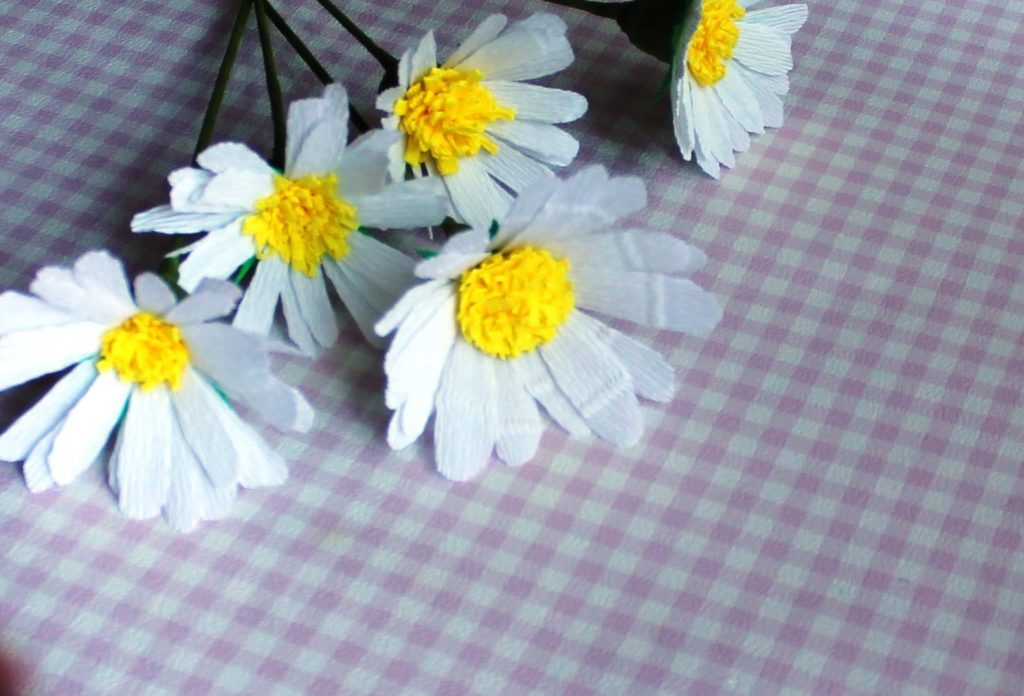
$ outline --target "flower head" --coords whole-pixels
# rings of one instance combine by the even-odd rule
[[[39,271],[28,295],[12,292],[0,293],[0,390],[71,367],[40,400],[0,435],[0,461],[23,462],[28,487],[35,492],[71,482],[95,461],[113,431],[118,432],[108,471],[123,514],[141,520],[161,513],[176,530],[189,530],[201,519],[217,519],[227,513],[239,487],[278,485],[288,476],[283,460],[233,411],[228,398],[248,408],[278,427],[306,431],[312,423],[312,409],[298,392],[275,379],[268,368],[267,341],[212,320],[231,313],[241,292],[229,282],[207,280],[180,303],[159,277],[145,273],[134,280],[134,297],[121,263],[105,252],[90,252],[81,257],[72,268],[46,267]]]
[[[329,85],[321,98],[293,102],[288,113],[288,137],[284,171],[279,173],[248,148],[238,143],[217,144],[197,156],[198,167],[177,170],[170,175],[170,203],[134,216],[132,231],[152,231],[172,234],[208,232],[202,239],[184,250],[188,255],[180,267],[180,286],[192,291],[204,277],[225,279],[252,260],[257,268],[235,319],[235,326],[264,335],[269,331],[278,304],[282,306],[290,338],[309,355],[333,343],[339,331],[325,283],[326,276],[364,334],[377,344],[373,323],[411,281],[412,259],[361,232],[360,228],[409,228],[439,223],[446,216],[447,204],[434,181],[387,183],[388,149],[400,140],[398,134],[379,131],[368,133],[347,146],[348,97],[341,85]]]
[[[448,479],[465,480],[481,472],[493,451],[508,464],[517,466],[534,457],[543,426],[536,403],[573,435],[591,432],[615,444],[631,445],[641,437],[643,426],[637,395],[667,402],[674,392],[674,370],[659,354],[590,315],[596,313],[653,327],[704,335],[718,323],[722,312],[713,297],[685,277],[705,265],[703,252],[667,234],[630,229],[618,222],[646,206],[643,183],[633,178],[609,178],[603,167],[589,167],[565,182],[547,180],[523,192],[496,233],[478,228],[452,237],[437,256],[421,262],[414,271],[424,282],[408,291],[376,326],[382,334],[396,333],[385,358],[386,403],[393,411],[387,442],[397,450],[417,440],[433,413],[437,467]]]
[[[695,153],[698,166],[717,179],[721,164],[731,168],[735,163],[734,153],[749,150],[751,134],[763,134],[765,127],[780,127],[783,122],[782,97],[789,89],[787,74],[792,68],[791,37],[806,21],[807,5],[788,5],[753,11],[747,11],[758,0],[701,0],[699,13],[695,12],[685,26],[681,43],[673,62],[672,99],[675,135],[684,159],[689,161]]]
[[[579,150],[577,141],[553,124],[573,121],[586,113],[587,101],[576,93],[525,83],[560,71],[572,63],[574,55],[565,36],[566,24],[551,14],[538,14],[506,27],[507,18],[495,14],[483,21],[445,62],[439,64],[433,32],[427,34],[415,49],[404,53],[399,68],[399,85],[380,94],[377,106],[389,115],[383,121],[384,128],[402,135],[389,151],[391,174],[396,181],[403,180],[408,165],[418,177],[425,170],[429,177],[439,177],[444,183],[455,217],[473,226],[485,227],[505,214],[512,200],[509,191],[520,192],[534,182],[552,176],[549,167],[568,165]]]

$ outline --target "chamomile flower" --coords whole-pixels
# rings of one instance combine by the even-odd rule
[[[26,481],[32,492],[70,483],[96,460],[114,430],[118,434],[107,472],[123,514],[139,520],[161,514],[176,530],[190,530],[202,519],[218,519],[227,513],[239,487],[279,485],[288,475],[283,461],[231,408],[226,398],[237,401],[278,427],[308,431],[314,414],[302,396],[270,374],[266,340],[210,320],[229,314],[239,299],[239,290],[228,282],[208,280],[181,302],[155,274],[143,274],[134,280],[134,298],[121,263],[104,251],[82,255],[73,268],[47,267],[40,270],[31,286],[31,295],[11,292],[0,293],[0,390],[71,367],[52,389],[0,435],[0,461],[23,462]]]
[[[674,393],[674,369],[658,353],[593,317],[592,312],[657,328],[706,335],[722,317],[714,297],[685,277],[705,265],[704,253],[671,235],[630,229],[618,221],[646,206],[645,186],[636,178],[609,178],[602,167],[589,167],[563,183],[553,179],[530,188],[517,199],[497,234],[478,228],[452,237],[437,256],[421,262],[414,271],[424,282],[409,290],[376,326],[381,335],[395,334],[385,358],[386,405],[394,411],[387,434],[390,447],[400,449],[418,439],[433,413],[437,469],[449,479],[466,480],[481,472],[493,451],[509,465],[518,466],[535,456],[542,430],[538,401],[552,418],[572,434],[593,433],[614,444],[631,446],[642,436],[643,422],[637,396],[667,403]]]
[[[676,54],[672,68],[672,104],[675,135],[683,157],[688,161],[695,155],[697,163],[710,176],[719,178],[721,165],[734,167],[734,152],[743,152],[750,148],[750,134],[763,134],[765,127],[780,127],[783,122],[782,96],[789,90],[788,72],[792,69],[791,37],[807,20],[807,6],[802,4],[787,5],[752,11],[747,10],[760,0],[702,0],[700,8],[684,26],[684,40]]]
[[[359,231],[362,226],[380,229],[426,226],[443,221],[448,204],[432,181],[387,183],[388,149],[399,139],[395,133],[374,130],[347,146],[348,98],[341,85],[329,85],[322,97],[294,102],[288,111],[285,172],[279,173],[244,145],[233,143],[217,144],[197,156],[198,168],[184,168],[170,174],[170,203],[136,215],[132,221],[133,232],[152,231],[171,234],[208,232],[201,240],[185,249],[188,255],[180,267],[180,285],[190,291],[205,277],[225,279],[252,260],[257,267],[234,321],[236,327],[262,334],[269,332],[278,304],[282,306],[290,338],[309,355],[335,342],[339,330],[327,291],[325,275],[366,336],[377,343],[372,324],[411,281],[412,259]]]
[[[526,83],[569,67],[574,58],[563,20],[549,14],[537,14],[506,27],[507,18],[499,14],[486,18],[444,62],[439,64],[433,31],[427,34],[415,49],[404,54],[399,65],[399,85],[382,93],[376,105],[389,115],[383,121],[384,128],[401,134],[403,138],[390,149],[391,175],[397,181],[404,179],[407,164],[418,177],[424,167],[430,178],[438,177],[443,181],[456,219],[481,228],[504,216],[512,201],[509,191],[518,192],[539,180],[551,177],[550,167],[567,165],[577,156],[578,142],[555,124],[573,121],[584,114],[588,104],[580,94]]]

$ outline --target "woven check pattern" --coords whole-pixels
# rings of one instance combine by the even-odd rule
[[[120,516],[98,468],[63,490],[32,496],[15,466],[0,466],[0,650],[37,694],[165,693],[356,694],[373,693],[1020,694],[1024,680],[1024,408],[1024,278],[1024,42],[1024,5],[987,0],[866,0],[811,4],[810,22],[797,37],[787,126],[762,137],[717,184],[676,156],[659,65],[629,47],[613,27],[562,7],[578,62],[548,83],[587,94],[590,114],[570,128],[582,141],[578,165],[597,162],[647,180],[652,207],[635,223],[685,236],[706,249],[711,263],[698,279],[724,303],[727,318],[707,341],[635,329],[679,367],[676,401],[644,409],[649,433],[626,452],[550,430],[535,461],[515,471],[494,463],[476,483],[451,484],[433,473],[428,444],[394,454],[386,448],[380,360],[348,325],[338,345],[317,363],[282,362],[283,377],[301,385],[322,415],[309,438],[269,433],[291,464],[292,478],[280,489],[243,492],[231,518],[178,537],[161,522],[131,523]],[[156,236],[130,237],[126,226],[133,212],[166,200],[165,173],[188,162],[236,3],[22,0],[0,5],[0,201],[4,219],[0,287],[24,289],[40,264],[67,262],[86,250],[105,246],[125,255],[134,271],[150,267],[167,247]],[[343,4],[382,44],[398,54],[428,27],[438,27],[442,54],[489,11],[519,16],[552,6],[537,1],[353,2]],[[291,0],[280,8],[369,115],[378,70],[310,1]],[[268,151],[270,130],[254,30],[247,37],[218,132]],[[280,40],[277,53],[288,97],[313,94],[319,86]],[[43,391],[41,382],[0,394],[0,423],[5,424]]]

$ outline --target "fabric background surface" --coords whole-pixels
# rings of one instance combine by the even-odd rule
[[[660,65],[629,47],[614,25],[535,0],[440,2],[344,1],[367,30],[396,54],[434,26],[443,54],[490,11],[519,17],[548,8],[566,19],[578,61],[546,84],[581,91],[591,100],[590,114],[569,128],[583,143],[575,168],[594,161],[647,180],[652,206],[636,223],[685,237],[706,249],[711,262],[697,279],[723,301],[726,319],[708,340],[634,329],[678,366],[678,396],[669,406],[645,405],[648,432],[638,447],[623,451],[549,430],[536,460],[516,471],[494,462],[477,482],[453,485],[433,472],[428,441],[396,454],[387,450],[380,359],[347,323],[339,344],[317,363],[282,362],[283,377],[300,385],[322,415],[310,437],[268,433],[290,462],[291,478],[282,488],[242,492],[231,517],[180,537],[160,521],[134,523],[120,516],[98,465],[69,488],[30,495],[17,466],[0,465],[0,653],[28,677],[30,693],[365,693],[1020,694],[1024,678],[1024,403],[1024,124],[1024,3],[981,0],[870,0],[811,3],[810,23],[797,36],[787,126],[760,138],[718,184],[676,156]],[[12,0],[0,4],[0,287],[25,289],[39,265],[64,263],[97,246],[123,253],[134,272],[150,267],[168,246],[157,236],[131,236],[126,228],[133,212],[166,200],[166,173],[188,162],[235,7],[235,2]],[[379,70],[311,0],[290,0],[278,4],[368,115]],[[267,153],[271,130],[254,27],[246,38],[217,137],[246,140]],[[282,41],[276,43],[288,98],[316,94],[320,87]],[[0,394],[0,425],[41,394],[41,383]]]

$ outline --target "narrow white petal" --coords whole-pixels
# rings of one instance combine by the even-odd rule
[[[734,59],[752,70],[769,75],[782,75],[793,69],[790,36],[785,32],[767,26],[743,23],[734,53]]]
[[[513,147],[507,146],[499,149],[497,153],[493,154],[483,152],[477,157],[488,173],[511,190],[517,192],[525,190],[539,181],[554,178],[552,171],[536,160],[526,156]]]
[[[706,336],[722,318],[722,310],[712,295],[688,280],[652,273],[585,268],[575,268],[571,272],[577,306],[610,316],[635,322],[643,325]]]
[[[230,170],[223,173],[215,175],[206,185],[204,192],[204,200],[216,203],[227,208],[239,210],[252,211],[256,202],[274,192],[273,174],[269,172],[260,173]]]
[[[305,138],[293,164],[286,172],[288,177],[297,178],[313,174],[324,174],[334,172],[339,168],[346,145],[347,129],[347,119],[343,120],[326,120],[317,124]]]
[[[724,162],[726,152],[731,153],[724,134],[725,126],[716,117],[718,113],[716,103],[708,87],[692,84],[692,94],[695,135],[695,143],[698,163],[705,172],[717,179],[720,174],[720,164]]]
[[[88,291],[80,285],[70,269],[58,267],[44,267],[38,271],[30,286],[31,292],[55,308],[62,310],[79,320],[83,319],[108,324],[118,324],[134,312],[134,308],[119,298],[111,297],[109,293],[103,292],[96,293]]]
[[[492,14],[482,21],[444,63],[444,67],[454,67],[481,48],[495,39],[507,25],[507,18],[500,14]]]
[[[174,416],[168,390],[162,386],[147,391],[137,390],[132,394],[120,431],[116,457],[111,458],[110,466],[115,468],[120,510],[128,517],[134,519],[146,519],[158,515],[165,502],[169,490],[171,471],[172,439],[174,435]]]
[[[486,465],[497,439],[497,386],[494,370],[494,359],[484,354],[465,341],[456,341],[445,365],[436,399],[436,412],[434,428],[435,454],[439,473],[451,480],[467,481],[479,474]]]
[[[88,321],[9,334],[0,339],[0,391],[43,375],[55,372],[95,354],[100,348],[101,338],[107,327]]]
[[[233,324],[236,328],[267,336],[271,327],[278,302],[284,287],[287,283],[288,266],[274,255],[258,262],[251,282],[239,305]]]
[[[573,436],[580,437],[590,434],[590,430],[583,418],[554,381],[548,368],[536,351],[519,357],[512,364],[519,375],[519,379],[530,395],[540,403],[555,422]]]
[[[108,252],[102,251],[87,252],[75,262],[73,271],[75,280],[84,291],[91,296],[94,303],[107,305],[121,314],[128,316],[137,310],[131,294],[130,285],[122,263]]]
[[[565,35],[566,27],[564,21],[554,15],[538,12],[525,20],[514,23],[497,38],[482,46],[457,65],[460,70],[480,69],[488,80],[529,80],[553,74],[569,66],[575,57]]]
[[[379,336],[386,336],[391,333],[415,311],[417,311],[421,304],[436,293],[441,292],[448,294],[452,293],[449,284],[446,280],[436,280],[419,284],[406,292],[399,300],[376,324],[374,330]]]
[[[339,165],[339,182],[338,191],[342,198],[351,202],[353,198],[380,193],[388,180],[389,151],[392,146],[401,141],[402,137],[397,131],[373,130],[361,136],[346,149]],[[362,220],[362,211],[357,212]]]
[[[241,143],[233,142],[226,142],[213,145],[198,155],[197,162],[199,166],[216,174],[222,173],[230,170],[249,171],[256,173],[272,173],[272,169],[260,156],[247,146]]]
[[[131,221],[131,231],[136,232],[156,232],[168,234],[186,234],[219,229],[229,224],[238,218],[241,213],[236,211],[226,212],[195,212],[175,211],[171,206],[163,205],[134,215]]]
[[[206,278],[199,285],[192,294],[188,296],[166,313],[165,319],[171,323],[180,325],[205,322],[228,315],[236,306],[241,296],[241,290],[231,282]]]
[[[628,229],[619,231],[555,241],[549,246],[553,253],[569,259],[572,266],[618,270],[645,271],[681,275],[688,275],[702,268],[706,263],[707,257],[701,250],[666,233]]]
[[[808,15],[807,5],[801,4],[790,4],[749,12],[745,16],[740,24],[741,31],[746,24],[758,24],[773,28],[789,34],[794,34],[803,26],[807,19]]]
[[[229,408],[209,384],[193,369],[187,368],[182,378],[181,387],[172,394],[171,401],[184,437],[202,465],[204,471],[215,486],[224,486],[235,481],[238,469],[238,455],[230,439],[219,424],[218,410]]]
[[[260,435],[244,422],[231,409],[220,409],[218,413],[220,424],[228,435],[238,453],[238,483],[242,486],[248,488],[275,486],[282,484],[287,478],[287,468],[282,458],[270,448]]]
[[[735,70],[729,70],[723,79],[718,82],[716,93],[728,112],[739,125],[749,133],[764,133],[764,118],[757,98],[740,75]]]
[[[289,339],[308,357],[315,357],[322,351],[316,341],[309,325],[302,313],[294,284],[293,278],[297,271],[289,268],[288,277],[281,290],[281,298],[282,312],[284,316]]]
[[[38,493],[53,488],[56,484],[50,474],[48,465],[46,460],[50,452],[59,428],[54,428],[48,432],[37,442],[25,460],[23,467],[23,473],[29,492]],[[63,424],[59,422],[58,426]]]
[[[477,265],[490,256],[491,252],[485,252],[462,254],[454,252],[436,255],[417,264],[415,272],[416,277],[424,279],[454,279],[465,271]]]
[[[437,177],[427,177],[422,179],[405,182],[393,183],[385,187],[377,194],[353,198],[349,200],[357,209],[357,214],[361,224],[376,229],[406,229],[429,226],[441,223],[449,212],[444,187]]]
[[[373,331],[374,323],[380,319],[382,310],[377,309],[370,299],[373,290],[360,274],[356,274],[350,264],[341,265],[332,260],[327,260],[322,267],[340,299],[366,340],[374,347],[380,349],[387,345],[385,341]]]
[[[421,40],[417,47],[411,55],[409,65],[408,79],[410,84],[415,82],[431,69],[438,66],[436,51],[436,43],[433,31],[429,31]]]
[[[420,436],[434,408],[435,400],[446,361],[457,338],[457,330],[454,319],[455,296],[450,292],[439,305],[424,308],[423,316],[414,314],[400,329],[385,359],[385,372],[389,378],[385,398],[388,406],[397,409],[388,430],[388,443],[394,449],[402,449]]]
[[[206,170],[189,167],[173,170],[167,178],[171,186],[170,196],[170,207],[175,211],[183,213],[215,213],[238,212],[239,208],[205,200],[204,196],[207,184],[211,181],[214,175]]]
[[[673,72],[671,84],[671,100],[673,115],[673,127],[678,146],[683,157],[687,162],[691,159],[695,144],[694,122],[692,113],[692,85],[688,75],[685,63],[685,51],[681,51]]]
[[[291,103],[288,112],[285,170],[290,173],[295,169],[300,152],[304,147],[311,132],[320,124],[326,121],[338,121],[343,129],[341,143],[347,140],[348,106],[348,97],[344,87],[339,84],[327,85],[323,97],[299,100]]]
[[[530,225],[543,210],[548,201],[556,192],[562,183],[553,177],[538,181],[521,191],[514,201],[500,227],[496,236],[490,240],[488,248],[495,250],[505,248],[510,240],[514,238]]]
[[[579,144],[577,140],[557,126],[546,123],[514,120],[505,122],[497,122],[490,125],[487,132],[506,144],[516,147],[532,157],[546,164],[559,167],[569,165],[578,154]]]
[[[274,377],[270,370],[269,358],[263,342],[258,337],[225,325],[211,323],[184,326],[181,331],[190,351],[190,358],[193,366],[216,383],[231,399],[258,413],[266,421],[281,429],[292,429],[304,432],[312,425],[313,415],[311,407],[299,393]]]
[[[225,227],[207,234],[190,252],[179,268],[179,283],[187,292],[192,292],[204,278],[226,279],[244,263],[255,255],[255,249],[252,238],[241,233],[243,217]]]
[[[0,437],[0,461],[23,461],[39,441],[57,426],[69,411],[85,393],[96,377],[96,371],[92,360],[80,363],[63,377],[38,401],[15,421]]]
[[[780,127],[784,121],[784,113],[782,100],[772,88],[771,83],[772,78],[750,70],[737,63],[733,63],[730,67],[731,72],[741,78],[758,102],[764,125],[768,127]]]
[[[496,453],[507,465],[515,467],[520,466],[534,457],[538,448],[542,430],[542,424],[535,400],[519,381],[517,369],[510,362],[499,362],[494,365],[497,377],[498,436],[496,444]]]
[[[202,519],[212,519],[211,512],[218,512],[229,506],[233,499],[236,486],[233,482],[225,486],[215,486],[206,475],[194,453],[187,443],[181,431],[176,427],[172,437],[172,468],[169,488],[162,516],[175,531],[186,532],[193,530]]]
[[[616,445],[633,446],[642,435],[643,420],[629,375],[610,349],[598,341],[586,325],[574,313],[562,326],[557,336],[539,349],[542,358],[548,366],[555,381],[594,432],[600,437]]]
[[[46,327],[66,324],[76,321],[73,317],[61,310],[37,298],[12,291],[8,291],[0,294],[0,335]]]
[[[578,319],[586,324],[596,339],[609,347],[630,375],[637,394],[651,400],[666,403],[672,400],[675,390],[675,378],[674,369],[660,354],[630,337],[595,319],[582,312],[577,312]]]
[[[136,303],[141,310],[159,315],[163,315],[176,304],[176,297],[163,279],[154,273],[146,272],[136,277],[133,283]]]
[[[444,183],[448,190],[456,217],[472,227],[487,229],[494,220],[501,220],[509,208],[512,199],[505,191],[501,190],[488,174],[485,168],[477,159],[464,158],[460,160],[458,172],[444,177]]]
[[[327,291],[322,271],[318,268],[315,276],[311,277],[296,271],[290,272],[290,278],[301,317],[317,344],[324,348],[331,346],[338,338],[338,324]]]
[[[500,81],[484,81],[482,86],[490,90],[500,104],[516,109],[516,119],[521,120],[539,121],[547,123],[563,123],[576,120],[585,114],[588,106],[586,98],[574,92],[518,82]]]
[[[385,90],[378,95],[375,105],[377,109],[389,113],[393,112],[394,106],[397,101],[405,96],[406,90],[402,85],[398,85]]]
[[[99,375],[68,414],[55,439],[47,460],[51,476],[58,485],[65,485],[73,480],[94,462],[120,419],[132,388],[131,384],[121,380],[113,369]]]

